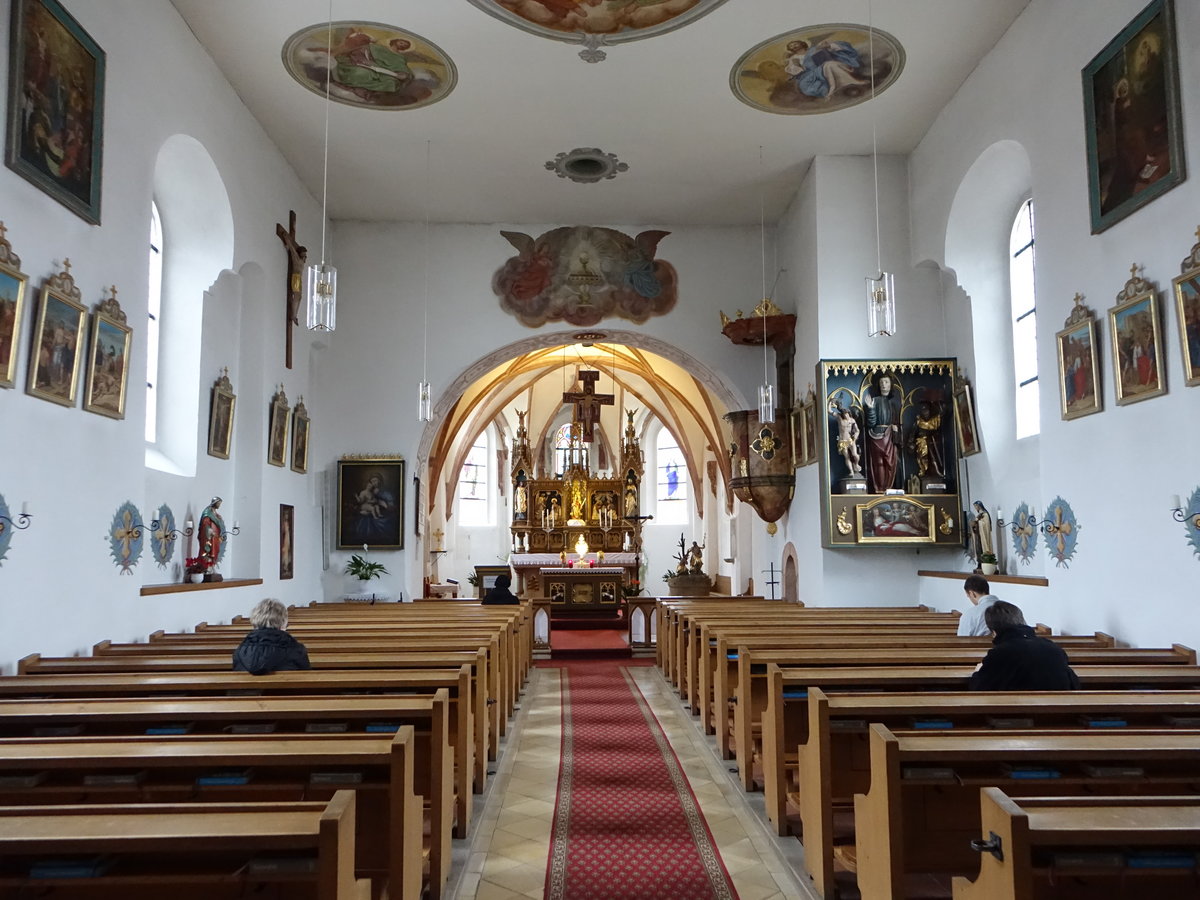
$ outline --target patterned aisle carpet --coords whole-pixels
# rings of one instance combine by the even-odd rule
[[[736,900],[737,896],[687,779],[657,720],[621,664],[611,661],[572,662],[563,666],[563,728],[561,765],[545,892],[546,900],[701,900]]]

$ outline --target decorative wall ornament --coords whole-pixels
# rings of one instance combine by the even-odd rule
[[[1166,390],[1157,289],[1153,283],[1138,276],[1138,267],[1135,263],[1130,269],[1131,277],[1116,297],[1117,304],[1108,310],[1109,318],[1114,377],[1118,406],[1165,394]]]
[[[1182,182],[1186,176],[1173,6],[1172,0],[1153,0],[1082,70],[1087,154],[1088,188],[1092,233],[1099,233]]]
[[[211,393],[208,454],[223,459],[230,459],[236,397],[226,367],[214,384]]]
[[[561,178],[565,178],[577,183],[592,183],[615,178],[617,174],[626,172],[629,168],[628,164],[620,161],[615,155],[596,148],[577,148],[571,151],[558,153],[554,160],[545,162],[545,168],[556,173]]]
[[[18,344],[20,339],[26,289],[29,278],[20,271],[21,259],[13,252],[11,243],[6,239],[6,226],[0,220],[0,388],[11,388],[15,386],[16,366],[19,355]]]
[[[117,289],[115,285],[109,288],[111,296],[99,303],[93,315],[92,333],[87,366],[83,409],[120,420],[124,418],[132,340],[132,330],[126,323],[126,315],[117,300]]]
[[[851,24],[824,24],[805,27],[771,37],[752,48],[739,58],[730,72],[730,89],[739,100],[760,111],[789,115],[804,115],[834,112],[866,101],[871,97],[872,69],[876,96],[896,82],[905,65],[905,53],[899,41],[887,32]]]
[[[1026,503],[1022,502],[1015,508],[1011,521],[1010,528],[1012,539],[1014,556],[1024,564],[1029,564],[1036,554],[1038,539],[1038,532],[1036,516]]]
[[[531,328],[553,321],[564,321],[577,326],[592,326],[607,317],[618,316],[642,325],[651,316],[665,315],[674,308],[677,298],[678,273],[670,263],[654,258],[659,241],[670,233],[665,231],[645,231],[633,237],[612,229],[591,226],[557,227],[536,238],[520,232],[500,232],[518,251],[493,276],[493,290],[500,299],[501,308]]]
[[[1058,566],[1066,568],[1075,554],[1079,532],[1081,528],[1069,503],[1060,497],[1056,497],[1047,507],[1041,527],[1045,533],[1047,550]]]
[[[1193,554],[1200,558],[1200,487],[1197,487],[1188,500],[1186,510],[1180,509],[1175,511],[1184,524],[1189,543],[1193,549]],[[0,558],[4,555],[0,551]]]
[[[4,497],[0,494],[0,563],[5,559],[15,530],[24,530],[30,526],[31,515],[25,511],[14,517],[6,503]]]
[[[468,0],[472,5],[517,28],[544,38],[583,45],[579,55],[585,62],[598,63],[608,58],[603,47],[654,37],[682,27],[700,18],[723,4],[727,0],[658,0],[654,2],[609,2],[584,4],[574,0]]]
[[[269,419],[268,463],[274,466],[284,467],[287,448],[287,437],[290,411],[288,399],[284,390],[284,386],[280,384],[278,391],[272,396]]]
[[[100,223],[106,54],[57,0],[13,0],[11,22],[6,165],[91,224]]]
[[[137,565],[143,551],[144,539],[141,514],[132,501],[125,501],[115,512],[107,534],[111,556],[120,569],[120,574],[132,574],[132,568]]]
[[[1084,297],[1077,292],[1074,297],[1074,305],[1061,330],[1056,334],[1061,411],[1062,419],[1068,420],[1098,412],[1103,409],[1103,396],[1099,368],[1100,351],[1097,342],[1097,324],[1094,312],[1082,302]]]
[[[1173,280],[1178,324],[1180,335],[1185,382],[1189,386],[1200,386],[1200,240],[1198,241],[1181,263],[1181,274]],[[1200,239],[1200,227],[1196,231],[1196,237]],[[0,333],[0,345],[4,339]],[[0,357],[0,368],[4,363]]]
[[[79,350],[83,342],[87,311],[81,301],[81,294],[70,272],[71,264],[68,258],[63,260],[63,270],[47,279],[41,288],[39,313],[35,322],[27,388],[29,394],[66,406],[74,406],[77,398],[79,366]]]
[[[151,538],[151,553],[156,565],[165,570],[173,557],[176,535],[181,534],[175,529],[176,521],[172,510],[168,505],[164,504],[159,507],[156,517],[151,524],[152,529]]]
[[[332,23],[332,53],[329,52],[329,22],[314,24],[295,33],[283,44],[282,57],[285,69],[302,86],[325,98],[327,78],[329,99],[348,105],[366,109],[383,110],[417,109],[443,100],[454,88],[457,81],[457,70],[452,60],[440,47],[425,38],[394,26],[371,22],[344,21]]]

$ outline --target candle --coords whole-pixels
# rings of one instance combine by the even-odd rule
[[[233,530],[236,531],[239,529],[239,524],[238,520],[234,520]]]
[[[29,506],[28,501],[22,502],[21,513],[22,516],[27,516],[29,513]]]
[[[193,530],[193,519],[188,519],[185,524],[185,528],[189,532]]]
[[[1172,495],[1171,502],[1171,510],[1177,510],[1182,509],[1182,503],[1181,498],[1179,494],[1174,494],[1176,495]],[[23,508],[23,512],[25,511]]]

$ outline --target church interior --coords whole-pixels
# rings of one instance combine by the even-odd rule
[[[880,633],[874,672],[921,660],[966,671],[925,685],[930,699],[869,721],[837,707],[836,689],[874,690],[870,681],[829,679],[834,717],[895,733],[900,759],[913,721],[945,714],[989,642],[930,648],[972,606],[962,584],[974,572],[1067,650],[1085,688],[1069,721],[1108,710],[1148,729],[1115,693],[1129,684],[1180,693],[1166,716],[1192,722],[1200,528],[1200,186],[1200,4],[1186,0],[928,0],[907,4],[815,0],[10,0],[4,22],[7,130],[0,208],[0,792],[34,791],[46,774],[7,745],[21,678],[106,678],[101,649],[134,653],[174,635],[227,669],[224,643],[263,597],[281,600],[312,659],[363,654],[341,672],[363,692],[369,642],[421,623],[412,654],[451,654],[449,629],[483,655],[454,662],[472,670],[413,716],[418,779],[446,727],[445,784],[424,790],[426,855],[364,868],[327,896],[509,897],[667,896],[661,887],[584,885],[578,839],[556,856],[568,756],[586,778],[595,705],[629,694],[620,730],[645,734],[652,766],[664,765],[700,856],[692,897],[922,897],[924,887],[874,873],[870,842],[827,859],[788,784],[813,777],[764,717],[785,712],[790,667],[830,665],[815,647],[760,664],[780,677],[779,707],[754,708],[734,663],[758,638],[826,626],[831,649],[860,629]],[[631,652],[603,673],[586,648],[613,627]],[[510,574],[519,606],[479,606],[498,574]],[[1171,669],[1119,683],[1101,663]],[[866,790],[837,812],[885,817]],[[580,653],[554,656],[553,634],[576,628]],[[1013,896],[978,892],[945,878],[929,896]],[[984,795],[984,818],[994,823],[1015,801]],[[0,810],[0,886],[12,837]],[[190,668],[158,656],[169,681]],[[927,781],[954,772],[927,762]]]

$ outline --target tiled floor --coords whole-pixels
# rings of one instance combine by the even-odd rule
[[[512,900],[542,897],[559,770],[561,709],[559,669],[535,668],[524,693],[520,709],[501,748],[501,755],[468,839],[455,842],[454,861],[447,897],[451,900]],[[741,900],[811,900],[815,898],[802,871],[800,846],[794,838],[778,838],[768,829],[761,794],[746,796],[728,770],[732,763],[719,759],[713,740],[703,735],[697,720],[688,715],[656,667],[629,667],[629,672],[645,697],[682,764]]]

